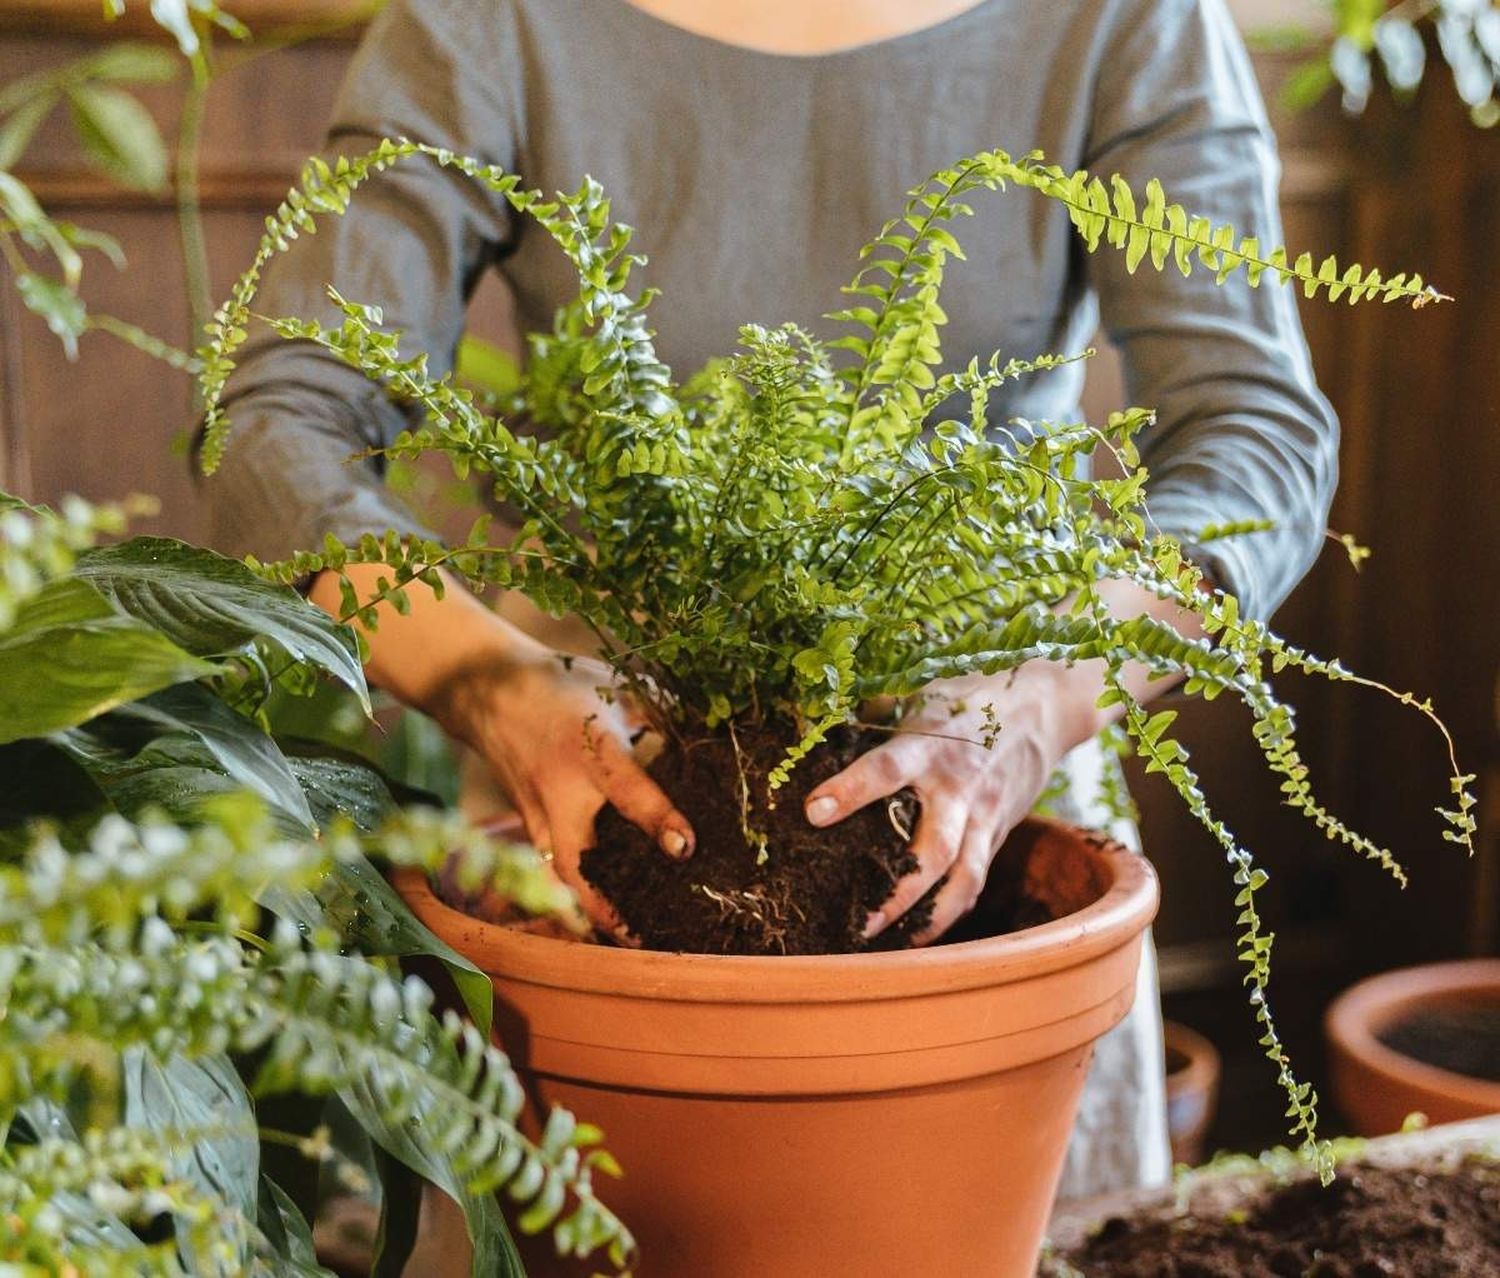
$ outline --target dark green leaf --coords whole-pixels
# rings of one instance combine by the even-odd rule
[[[150,1130],[212,1129],[217,1133],[182,1150],[175,1169],[178,1175],[252,1221],[256,1220],[259,1176],[259,1146],[252,1100],[228,1056],[211,1055],[189,1060],[178,1056],[161,1061],[139,1048],[130,1048],[121,1057],[125,1125]],[[181,1230],[178,1239],[185,1245],[191,1231]]]
[[[274,1272],[278,1278],[335,1278],[331,1271],[318,1264],[311,1230],[306,1220],[290,1197],[268,1177],[260,1176],[257,1223],[266,1245],[276,1258]]]
[[[339,815],[345,815],[363,830],[373,830],[397,809],[397,801],[385,779],[373,765],[353,753],[318,744],[282,739],[279,743],[287,764],[303,791],[314,821],[322,827]]]
[[[241,562],[171,539],[143,537],[85,552],[75,571],[126,612],[156,627],[189,651],[205,656],[240,652],[259,639],[271,642],[299,661],[304,661],[332,675],[360,696],[362,705],[368,710],[368,694],[353,634],[291,589],[265,582]]]
[[[338,1093],[354,1117],[379,1147],[453,1198],[463,1212],[473,1247],[472,1278],[527,1278],[494,1193],[471,1194],[466,1187],[468,1177],[458,1172],[450,1157],[421,1139],[420,1112],[410,1124],[394,1125],[386,1120],[380,1100],[366,1078]]]
[[[68,729],[122,704],[166,687],[216,673],[218,667],[186,651],[152,627],[119,612],[84,580],[60,579],[23,603],[10,630],[0,636],[0,744]]]
[[[64,1217],[71,1242],[76,1246],[128,1250],[135,1247],[139,1240],[127,1224],[114,1215],[102,1210],[86,1195],[73,1191],[52,1196],[50,1202]],[[33,1096],[19,1105],[11,1132],[7,1133],[7,1140],[21,1138],[26,1144],[47,1141],[68,1141],[80,1145],[77,1123],[62,1104],[43,1096]]]
[[[111,808],[106,796],[83,769],[52,743],[41,740],[24,740],[0,746],[0,859],[12,858],[29,847],[28,823],[44,819],[60,828],[60,836],[68,846],[85,836]]]
[[[282,826],[290,832],[307,835],[315,832],[315,821],[299,780],[274,741],[250,720],[234,712],[210,690],[199,684],[186,684],[151,695],[57,736],[57,744],[85,767],[123,813],[134,814],[155,806],[182,820],[192,818],[205,798],[232,788],[248,789],[265,800]]]
[[[454,982],[472,1021],[486,1035],[491,1027],[493,990],[488,977],[471,962],[425,928],[374,865],[364,860],[335,865],[315,892],[293,892],[275,885],[261,894],[261,903],[273,913],[313,929],[329,927],[350,947],[369,957],[427,957],[440,961]]]
[[[368,956],[405,958],[419,956],[439,960],[453,980],[472,1020],[486,1035],[490,1031],[493,991],[487,975],[423,926],[374,865],[364,860],[336,865],[315,892],[291,893],[275,887],[262,896],[262,904],[275,913],[312,928],[329,927],[351,947]],[[316,823],[324,826],[338,814],[346,815],[363,829],[372,831],[397,808],[397,801],[381,774],[355,755],[329,753],[327,748],[284,742],[288,764],[303,786]]]

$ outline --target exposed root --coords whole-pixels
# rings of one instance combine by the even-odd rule
[[[757,933],[782,952],[786,954],[786,929],[789,911],[804,923],[807,917],[795,901],[780,902],[766,893],[763,888],[719,890],[702,883],[692,884],[692,890],[707,898],[718,908],[721,923],[736,923]]]

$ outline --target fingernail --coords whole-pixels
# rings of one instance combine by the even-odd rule
[[[830,822],[836,814],[838,809],[838,804],[835,798],[826,795],[811,800],[806,806],[805,810],[807,818],[812,824],[821,826]]]
[[[683,855],[687,848],[687,839],[679,830],[669,829],[662,834],[660,841],[660,845],[667,854],[674,857]]]
[[[868,915],[862,934],[863,938],[867,940],[872,938],[880,932],[886,925],[886,916],[883,911],[875,911]]]

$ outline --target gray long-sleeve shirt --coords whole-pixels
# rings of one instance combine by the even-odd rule
[[[1043,150],[1055,164],[1123,174],[1137,189],[1158,176],[1172,200],[1278,244],[1277,157],[1247,57],[1221,0],[988,0],[930,29],[844,52],[796,57],[753,51],[683,31],[619,0],[391,0],[354,59],[330,129],[330,149],[353,154],[396,134],[477,155],[544,189],[574,189],[586,173],[600,180],[651,260],[643,278],[663,293],[653,308],[659,353],[682,376],[732,349],[740,323],[794,321],[833,335],[818,316],[839,306],[859,248],[925,175],[979,149]],[[1337,469],[1337,421],[1316,387],[1290,288],[1141,271],[1129,277],[1119,253],[1084,254],[1061,208],[1025,191],[976,195],[975,216],[956,225],[969,260],[952,264],[943,297],[947,359],[1078,351],[1102,322],[1123,353],[1130,399],[1159,413],[1143,444],[1154,522],[1187,540],[1209,523],[1272,517],[1277,530],[1214,544],[1202,555],[1250,615],[1268,616],[1307,569],[1319,546]],[[404,161],[272,267],[256,309],[275,315],[330,316],[323,285],[384,308],[386,321],[443,371],[452,361],[468,296],[483,270],[499,269],[513,293],[521,326],[543,329],[577,286],[557,248],[488,193],[426,161]],[[228,391],[234,437],[212,496],[219,546],[275,558],[335,535],[418,526],[355,452],[386,442],[408,422],[377,388],[317,350],[256,335]],[[1056,421],[1076,418],[1083,367],[1075,366],[1005,388],[990,413]]]

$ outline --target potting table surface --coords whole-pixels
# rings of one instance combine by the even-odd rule
[[[1200,1209],[1230,1210],[1264,1185],[1273,1173],[1267,1169],[1247,1170],[1243,1173],[1196,1172],[1189,1175],[1187,1185],[1110,1195],[1063,1204],[1054,1212],[1048,1231],[1049,1243],[1060,1251],[1079,1245],[1098,1224],[1112,1217],[1160,1208],[1181,1200],[1185,1188],[1189,1201]],[[1372,1139],[1359,1153],[1358,1159],[1395,1167],[1484,1151],[1500,1158],[1500,1115]]]

